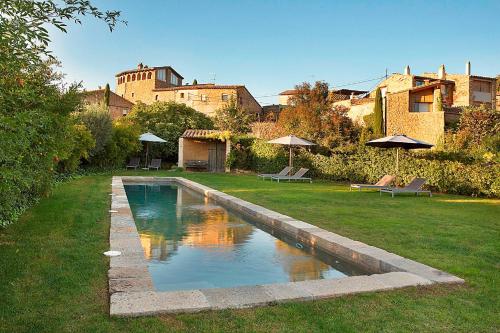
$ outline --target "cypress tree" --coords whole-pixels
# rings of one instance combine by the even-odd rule
[[[104,104],[107,106],[109,106],[110,100],[110,87],[108,83],[107,83],[105,87],[104,94]]]
[[[197,79],[194,79],[192,85],[197,85],[198,84]]]
[[[380,88],[377,88],[376,91],[375,95],[374,116],[373,128],[375,136],[379,136],[384,134],[383,118],[382,103],[382,97]]]

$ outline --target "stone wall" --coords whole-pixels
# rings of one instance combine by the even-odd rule
[[[369,114],[373,113],[374,107],[374,98],[364,98],[362,99],[352,99],[347,100],[339,101],[332,104],[333,107],[338,106],[345,107],[349,109],[348,114],[347,112],[348,117],[352,119],[356,123],[360,125],[364,125],[363,117]]]
[[[410,112],[410,91],[403,91],[398,93],[388,94],[387,99],[388,106],[387,111],[387,135],[400,134],[404,134],[410,137],[430,143],[436,144],[443,138],[444,132],[444,112]]]

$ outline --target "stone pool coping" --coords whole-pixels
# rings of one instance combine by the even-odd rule
[[[108,272],[110,299],[110,316],[138,316],[165,313],[176,313],[233,308],[241,308],[267,305],[290,301],[314,300],[364,292],[388,290],[405,287],[441,283],[464,283],[464,280],[445,272],[372,246],[333,233],[304,222],[251,203],[181,177],[154,177],[114,176],[112,182],[110,240],[110,249],[123,252],[119,257],[110,257],[110,268]],[[360,266],[376,274],[332,279],[314,280],[228,288],[222,288],[159,292],[155,291],[138,233],[124,188],[124,183],[172,182],[178,183],[233,209],[256,218],[272,228],[285,233],[311,246]]]

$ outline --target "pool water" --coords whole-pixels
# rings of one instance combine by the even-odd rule
[[[275,232],[246,216],[222,206],[185,187],[176,184],[125,185],[126,194],[135,220],[155,288],[159,291],[164,291],[230,287],[320,279],[333,279],[347,276],[367,274],[364,271],[339,259],[305,246],[282,234]]]

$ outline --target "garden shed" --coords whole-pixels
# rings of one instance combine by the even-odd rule
[[[229,137],[229,132],[213,130],[209,130],[187,129],[179,139],[178,162],[178,166],[190,170],[194,170],[214,172],[229,172],[229,169],[226,165],[226,159],[230,152],[231,143]]]

